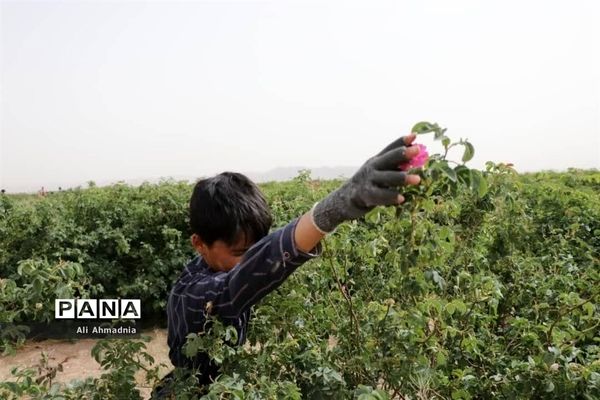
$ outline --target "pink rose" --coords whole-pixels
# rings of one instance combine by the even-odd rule
[[[419,153],[406,163],[400,164],[399,168],[403,171],[406,171],[412,168],[416,168],[421,167],[425,164],[429,157],[426,146],[421,144],[413,144],[418,147]]]

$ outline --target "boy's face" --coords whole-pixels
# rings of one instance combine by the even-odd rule
[[[247,251],[251,244],[246,243],[245,237],[241,237],[237,242],[230,246],[221,240],[217,240],[210,246],[203,242],[199,236],[193,233],[191,240],[194,247],[202,256],[212,270],[226,272],[230,270],[241,261],[243,254]]]

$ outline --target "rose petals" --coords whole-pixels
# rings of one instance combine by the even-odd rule
[[[401,171],[406,171],[412,168],[416,168],[421,167],[426,163],[429,157],[426,146],[421,144],[413,144],[413,146],[417,146],[419,149],[419,153],[406,163],[400,164],[399,167]]]

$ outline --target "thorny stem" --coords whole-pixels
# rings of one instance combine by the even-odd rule
[[[547,345],[550,345],[552,342],[552,332],[557,323],[561,321],[563,317],[571,312],[576,309],[590,302],[595,298],[598,293],[596,293],[586,300],[579,303],[573,306],[569,307],[559,314],[558,318],[553,322],[549,329],[547,333]]]
[[[406,399],[405,398],[404,396],[400,394],[400,388],[396,388],[392,394],[392,399],[394,399],[398,398],[402,400]]]
[[[410,246],[411,252],[414,248],[415,242],[415,238],[416,218],[416,214],[419,204],[419,202],[415,202],[413,207],[411,211],[411,227],[410,242]]]
[[[447,148],[446,146],[444,154],[442,157],[443,160],[445,160],[448,153],[449,149],[459,144],[460,143],[454,143],[450,144]]]
[[[389,304],[388,303],[387,308],[384,318],[379,322],[380,326],[383,325],[389,314],[391,308],[391,304]]]
[[[351,297],[344,288],[333,264],[333,260],[332,255],[327,245],[326,241],[324,241],[324,247],[327,254],[327,259],[329,260],[331,269],[337,284],[339,290],[346,301],[348,305],[348,309],[351,320],[351,325],[353,325],[355,330],[356,335],[355,339],[358,345],[361,338],[358,319],[355,313]]]
[[[448,161],[449,162],[453,162],[455,161],[447,160],[446,159],[446,157],[448,153],[449,149],[455,146],[464,144],[463,140],[462,140],[459,142],[454,143],[450,144],[447,148],[445,148],[444,156],[443,154],[442,159]],[[461,165],[459,164],[455,162],[456,164]]]
[[[421,340],[417,340],[416,342],[421,344],[425,344],[435,333],[435,329],[431,331],[425,338]]]

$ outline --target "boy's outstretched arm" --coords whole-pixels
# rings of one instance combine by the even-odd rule
[[[295,244],[299,250],[307,252],[314,248],[325,235],[333,231],[337,225],[347,220],[359,218],[378,205],[394,205],[401,204],[405,198],[393,188],[409,184],[415,185],[420,182],[420,177],[416,175],[410,175],[399,170],[399,165],[409,160],[418,154],[418,147],[409,147],[417,135],[412,134],[401,138],[390,144],[375,156],[371,158],[358,170],[354,176],[338,189],[316,204],[311,211],[307,212],[299,219],[294,236]]]
[[[211,309],[225,319],[234,321],[246,310],[280,285],[302,263],[321,254],[320,240],[342,222],[360,217],[378,205],[396,205],[405,201],[396,188],[409,184],[417,184],[421,181],[419,175],[409,175],[399,170],[399,165],[408,161],[418,153],[418,147],[409,147],[416,135],[410,135],[395,141],[375,156],[366,161],[352,178],[315,205],[309,212],[280,229],[271,233],[252,246],[244,255],[241,261],[232,270],[213,275],[211,281],[193,280],[181,283],[187,287],[180,290],[193,300],[194,305],[190,310],[195,312],[203,309],[205,303],[212,302]]]

